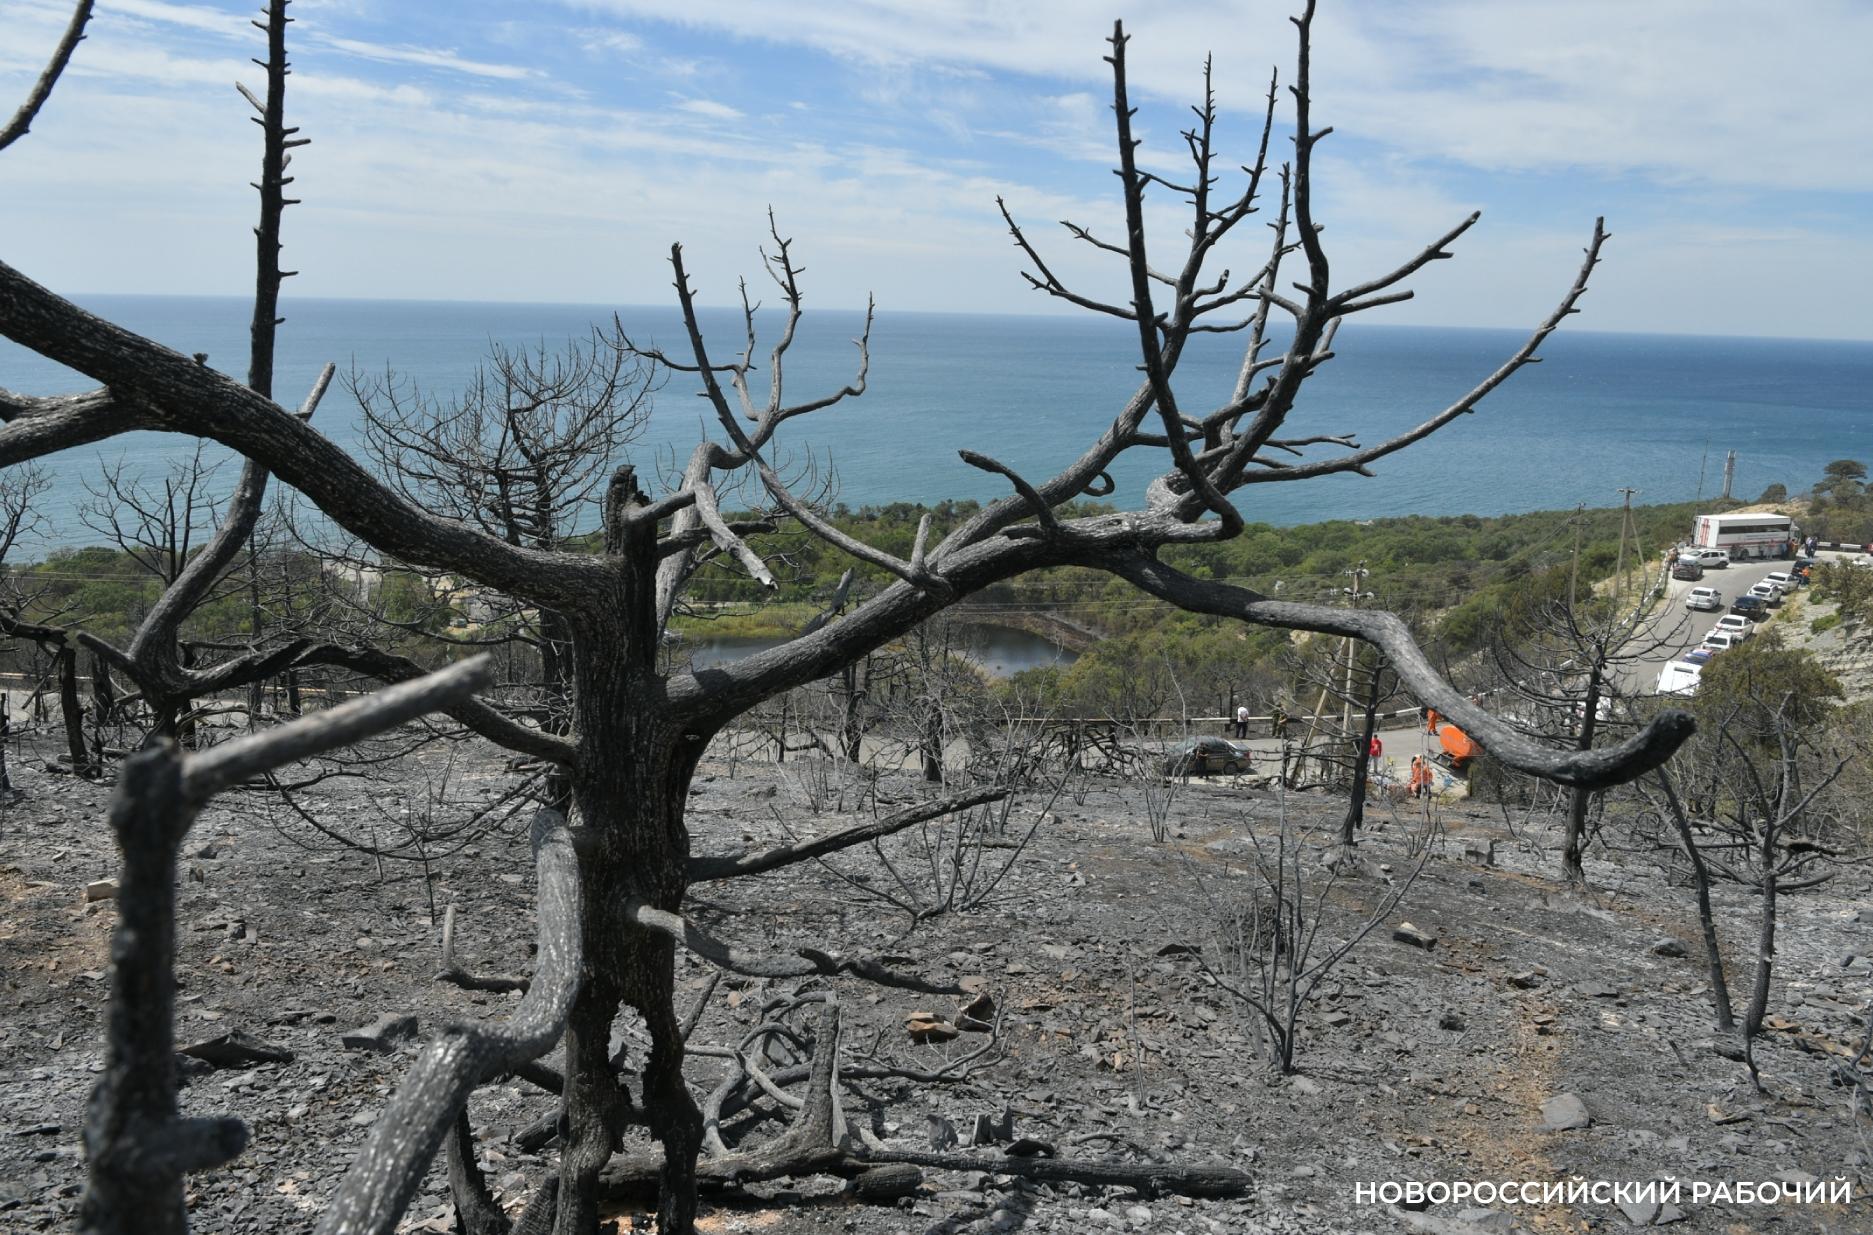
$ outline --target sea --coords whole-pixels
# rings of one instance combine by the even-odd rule
[[[1542,358],[1435,436],[1373,466],[1374,473],[1250,487],[1237,498],[1246,519],[1278,525],[1409,515],[1495,514],[1617,504],[1628,487],[1641,505],[1717,496],[1733,451],[1732,493],[1747,501],[1775,482],[1801,492],[1836,458],[1873,462],[1873,343],[1606,333],[1563,329],[1544,344]],[[773,459],[801,486],[851,506],[1000,497],[1008,482],[963,463],[957,451],[978,450],[1038,481],[1069,462],[1106,426],[1141,379],[1129,326],[1106,318],[879,312],[872,330],[864,393],[782,426]],[[275,387],[281,402],[295,406],[327,360],[341,371],[312,423],[347,449],[361,453],[360,411],[352,383],[394,376],[407,391],[446,405],[470,380],[492,345],[557,348],[613,321],[638,344],[694,361],[674,308],[290,298],[283,303]],[[1282,436],[1349,435],[1367,445],[1428,419],[1479,383],[1521,344],[1521,331],[1352,324],[1339,333],[1333,358],[1310,380]],[[102,461],[151,478],[188,457],[195,444],[177,435],[138,433],[52,457],[42,536],[15,549],[16,561],[101,540],[79,515]],[[241,298],[100,296],[78,298],[87,309],[239,377],[246,372],[248,306]],[[862,313],[809,309],[783,367],[787,404],[821,398],[856,380]],[[722,435],[692,373],[663,373],[642,432],[627,450],[642,476],[670,478],[701,434]],[[1183,410],[1198,414],[1226,400],[1241,360],[1240,335],[1199,336],[1175,377]],[[88,389],[88,380],[0,339],[0,387],[37,395]],[[1116,467],[1114,502],[1134,502],[1167,463],[1161,450],[1135,450]],[[713,363],[730,361],[746,343],[739,310],[702,311]],[[779,314],[758,315],[754,393],[764,401]],[[239,465],[217,447],[220,486],[231,489]]]

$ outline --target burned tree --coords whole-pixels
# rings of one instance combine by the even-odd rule
[[[1566,742],[1583,751],[1592,749],[1605,730],[1618,734],[1636,727],[1629,700],[1637,693],[1632,682],[1650,662],[1669,657],[1679,645],[1684,621],[1657,607],[1645,593],[1634,599],[1577,595],[1571,578],[1568,597],[1543,606],[1526,620],[1527,639],[1514,645],[1499,641],[1494,646],[1495,658],[1511,696],[1521,702],[1526,728],[1540,736]],[[1599,795],[1595,787],[1578,785],[1567,787],[1562,844],[1562,872],[1572,886],[1586,883],[1582,855],[1588,836],[1589,814]]]
[[[1002,209],[1037,290],[1134,325],[1143,379],[1103,432],[1057,475],[1035,482],[983,453],[962,456],[1013,489],[934,543],[923,533],[904,559],[844,534],[791,490],[769,459],[787,422],[863,395],[869,336],[858,339],[858,376],[842,389],[790,402],[781,373],[802,312],[798,263],[779,234],[766,262],[783,298],[786,324],[767,356],[766,390],[756,392],[755,311],[732,359],[718,359],[702,329],[681,245],[669,255],[688,344],[682,356],[646,348],[638,354],[698,382],[721,435],[698,444],[673,487],[654,493],[627,462],[610,473],[601,495],[597,551],[519,543],[412,501],[270,396],[96,317],[0,263],[0,333],[103,384],[96,391],[49,399],[0,393],[0,464],[11,464],[141,427],[212,438],[290,483],[351,534],[405,567],[446,572],[563,618],[572,689],[569,722],[561,734],[518,723],[475,701],[447,709],[496,743],[558,766],[568,788],[582,915],[580,980],[564,1032],[560,1170],[547,1196],[556,1232],[584,1235],[595,1227],[600,1181],[626,1124],[643,1122],[660,1143],[659,1230],[692,1231],[705,1120],[683,1077],[686,1029],[672,997],[678,943],[731,970],[892,976],[874,962],[807,949],[792,957],[762,957],[706,935],[681,914],[690,882],[715,859],[691,853],[685,813],[690,781],[711,737],[759,702],[831,675],[987,585],[1044,567],[1074,565],[1108,572],[1177,607],[1246,622],[1362,639],[1380,648],[1410,693],[1460,723],[1506,764],[1565,783],[1593,786],[1623,781],[1659,765],[1692,731],[1689,717],[1670,712],[1614,749],[1556,752],[1500,723],[1443,681],[1394,615],[1287,603],[1181,573],[1156,557],[1162,547],[1234,537],[1244,524],[1233,500],[1254,485],[1361,472],[1461,417],[1526,363],[1583,296],[1606,236],[1596,225],[1577,276],[1554,311],[1492,375],[1412,429],[1374,445],[1288,427],[1304,383],[1333,357],[1332,339],[1342,319],[1410,296],[1402,285],[1475,225],[1474,214],[1387,273],[1336,289],[1311,200],[1314,151],[1328,132],[1311,127],[1308,71],[1309,8],[1300,19],[1293,161],[1272,170],[1267,158],[1277,92],[1271,87],[1257,154],[1238,189],[1224,194],[1213,140],[1218,111],[1207,89],[1186,139],[1194,167],[1182,185],[1137,166],[1123,30],[1115,27],[1110,59],[1126,237],[1112,242],[1071,224],[1071,234],[1120,262],[1130,299],[1108,304],[1065,286],[1008,207]],[[702,560],[718,554],[771,585],[759,542],[727,519],[719,495],[745,476],[805,531],[895,578],[889,586],[786,644],[731,663],[680,673],[661,668],[660,636]],[[455,1119],[466,1091],[458,1070],[443,1084],[417,1074],[372,1137],[357,1168],[378,1179],[378,1202],[329,1209],[323,1231],[388,1230],[413,1170]],[[1221,406],[1188,411],[1174,381],[1187,344],[1200,333],[1237,330],[1247,338],[1238,382]],[[817,1097],[812,1121],[779,1142],[710,1156],[708,1173],[732,1176],[744,1163],[779,1173],[811,1173],[834,1163]],[[1110,469],[1122,455],[1157,451],[1167,463],[1136,510],[1071,518],[1059,509],[1081,495],[1111,493]],[[1260,209],[1270,182],[1278,205],[1266,258],[1246,279],[1211,272],[1221,243]],[[1148,254],[1143,207],[1148,189],[1179,197],[1191,212],[1186,243],[1170,266]],[[626,1006],[641,1016],[653,1044],[628,1096],[609,1054],[610,1027]],[[360,651],[345,663],[390,678],[410,676],[408,663]],[[284,81],[284,0],[272,0],[268,37]],[[270,87],[263,118],[270,155],[287,133]],[[1291,342],[1271,350],[1268,320],[1277,310],[1292,320]],[[836,1061],[814,1058],[814,1074],[824,1079]],[[1075,1165],[1047,1163],[1056,1178]]]

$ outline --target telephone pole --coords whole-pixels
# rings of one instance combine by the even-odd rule
[[[1629,530],[1633,535],[1636,550],[1637,535],[1632,520],[1631,504],[1633,496],[1640,491],[1634,488],[1626,487],[1615,490],[1624,496],[1616,572],[1616,586],[1622,594],[1626,585],[1626,578],[1624,566],[1626,555],[1626,543]]]
[[[1356,641],[1349,637],[1345,642],[1346,659],[1343,694],[1343,733],[1351,735],[1351,713],[1353,693],[1353,676],[1356,658]],[[1352,579],[1352,585],[1342,590],[1347,597],[1350,607],[1357,609],[1361,600],[1373,598],[1373,593],[1363,590],[1364,581],[1370,573],[1363,560],[1346,572]]]
[[[1726,453],[1722,496],[1723,500],[1730,500],[1732,496],[1737,451],[1731,450]]]

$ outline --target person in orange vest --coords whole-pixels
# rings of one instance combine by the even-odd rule
[[[1439,718],[1439,714],[1435,709],[1427,707],[1424,712],[1425,717],[1426,733],[1436,734]]]
[[[1409,781],[1410,792],[1413,798],[1423,798],[1430,793],[1433,780],[1430,764],[1423,756],[1414,756],[1411,762]]]

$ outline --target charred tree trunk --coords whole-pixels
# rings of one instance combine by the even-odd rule
[[[849,664],[841,670],[842,700],[840,742],[845,757],[855,765],[862,761],[863,726],[861,718],[861,710],[870,690],[869,673],[870,657],[863,662],[866,671],[862,674],[860,663]]]
[[[923,779],[927,782],[936,783],[943,780],[943,767],[942,714],[940,706],[932,700],[925,714],[920,741],[920,753]]]
[[[1582,853],[1587,816],[1595,794],[1593,790],[1577,786],[1570,790],[1562,850],[1563,874],[1569,884],[1582,885],[1585,881]],[[1587,692],[1582,704],[1584,711],[1575,748],[1583,752],[1592,748],[1597,726],[1597,716],[1602,690],[1602,668],[1597,662],[1590,671]]]
[[[247,577],[249,608],[249,633],[254,646],[258,648],[264,629],[264,618],[261,602],[258,558],[250,547],[247,557]],[[260,728],[264,697],[264,683],[258,678],[247,687],[247,728],[251,731]]]
[[[1721,1032],[1734,1029],[1734,1015],[1710,898],[1711,879],[1709,870],[1691,828],[1687,812],[1677,795],[1668,775],[1661,769],[1657,774],[1683,849],[1692,869],[1700,926],[1711,983],[1715,1025]]]
[[[1370,752],[1376,729],[1376,717],[1381,688],[1381,673],[1376,667],[1370,679],[1370,686],[1364,710],[1362,734],[1354,766],[1353,782],[1347,810],[1341,828],[1341,846],[1349,848],[1355,844],[1355,831],[1363,825],[1363,811],[1367,787]]]
[[[79,1229],[87,1235],[186,1235],[188,1225],[183,1186],[183,1173],[222,1165],[241,1151],[248,1137],[244,1125],[232,1118],[180,1118],[176,1097],[176,1072],[173,1052],[175,859],[193,816],[182,796],[180,760],[166,747],[143,752],[124,765],[123,784],[112,804],[110,822],[123,858],[118,904],[119,922],[114,937],[105,1068],[87,1107],[84,1142],[90,1165],[81,1204]]]
[[[621,513],[643,500],[627,467],[614,479],[608,501],[606,552],[618,567],[615,595],[572,618],[575,714],[579,745],[571,792],[582,825],[581,884],[589,908],[583,924],[587,979],[575,1003],[566,1040],[565,1135],[555,1228],[557,1235],[587,1235],[597,1226],[598,1176],[616,1148],[627,1104],[609,1065],[609,1031],[622,1003],[640,1014],[654,1044],[643,1069],[642,1105],[664,1153],[657,1229],[685,1233],[693,1228],[696,1205],[696,1160],[702,1144],[702,1116],[682,1078],[683,1038],[674,1000],[674,941],[626,920],[620,910],[631,899],[678,913],[687,887],[689,840],[684,818],[690,780],[710,734],[684,731],[668,714],[656,665],[655,526],[628,526]]]
[[[544,723],[548,731],[563,736],[571,732],[570,702],[574,686],[574,667],[571,654],[572,628],[564,615],[556,610],[544,609],[540,614],[542,688],[548,699],[547,717]]]
[[[74,772],[81,775],[88,774],[91,766],[83,729],[83,713],[78,691],[76,650],[68,642],[60,645],[57,655],[57,663],[61,709],[68,748]]]

